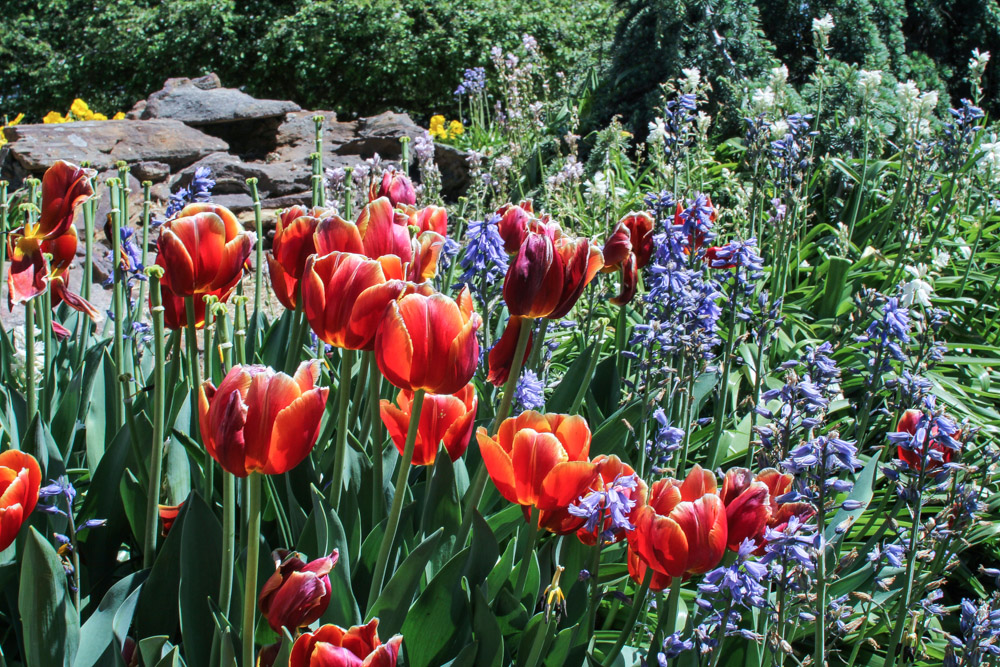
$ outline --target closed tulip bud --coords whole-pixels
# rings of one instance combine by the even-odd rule
[[[696,465],[684,480],[665,479],[655,482],[650,489],[647,504],[640,509],[635,518],[635,530],[628,533],[630,555],[630,572],[636,581],[641,581],[648,566],[657,574],[649,588],[661,591],[673,578],[708,572],[718,564],[726,549],[728,535],[726,509],[717,491],[717,482],[714,474]]]
[[[323,625],[316,632],[303,634],[294,642],[289,659],[289,667],[395,667],[403,637],[397,634],[383,644],[379,639],[377,631],[378,619],[374,619],[366,625],[352,627],[346,630],[335,625]]]
[[[284,626],[294,633],[299,628],[307,626],[319,619],[325,612],[329,604],[332,590],[329,575],[339,558],[339,551],[335,549],[329,556],[320,558],[307,563],[299,558],[299,554],[281,550],[273,552],[276,572],[264,583],[258,601],[261,612],[272,629],[279,634]]]
[[[459,459],[466,450],[471,438],[478,402],[474,384],[470,383],[455,394],[426,394],[422,406],[412,461],[412,465],[434,465],[440,444],[443,444],[452,461]],[[381,400],[380,415],[398,451],[403,455],[412,406],[412,392],[401,390],[398,394],[395,406],[388,400]]]
[[[486,469],[501,495],[510,502],[522,505],[527,515],[533,506],[543,511],[564,510],[588,490],[598,477],[599,469],[589,458],[591,435],[587,422],[581,417],[559,414],[543,414],[533,411],[526,411],[501,423],[496,437],[490,437],[484,427],[477,430],[477,439]],[[574,530],[582,523],[578,520],[570,530]]]
[[[498,387],[504,386],[510,374],[514,359],[517,343],[522,326],[532,326],[534,321],[515,316],[510,318],[501,337],[489,352],[488,359],[489,370],[487,380]],[[533,341],[533,334],[530,334],[522,361],[522,365],[526,362],[531,352]]]
[[[602,252],[587,239],[575,239],[564,236],[554,240],[544,233],[529,232],[510,265],[503,284],[503,296],[511,314],[532,318],[544,317],[552,319],[562,318],[571,310],[587,285],[591,281],[603,264]]]
[[[400,171],[390,170],[383,173],[380,183],[373,183],[370,189],[369,196],[371,202],[381,197],[387,197],[391,202],[393,207],[400,205],[416,205],[416,192],[410,179]]]
[[[29,454],[11,449],[0,454],[0,551],[7,549],[15,540],[21,528],[35,508],[39,495],[41,473],[39,465],[35,458]]]
[[[217,388],[210,382],[203,382],[199,394],[199,414],[202,440],[207,450],[223,469],[240,478],[254,472],[269,474],[282,474],[297,466],[310,452],[315,444],[329,389],[314,387],[319,371],[319,361],[302,362],[293,378],[264,366],[234,366]]]
[[[397,301],[392,301],[383,314],[376,333],[374,348],[377,365],[385,377],[398,388],[411,391],[423,390],[428,393],[451,394],[458,392],[470,381],[475,372],[479,357],[479,344],[476,335],[482,319],[473,309],[472,297],[466,286],[455,299],[420,286],[417,291],[406,294]]]
[[[224,207],[210,204],[190,204],[180,211],[178,217],[163,223],[157,243],[158,254],[156,264],[164,268],[164,282],[179,297],[200,297],[205,294],[231,290],[239,280],[244,266],[255,244],[255,234],[245,231],[232,213]]]
[[[372,349],[377,327],[387,306],[404,292],[405,284],[398,280],[387,281],[381,263],[358,254],[333,252],[323,256],[311,255],[306,263],[301,284],[302,307],[311,328],[322,341],[344,349]]]

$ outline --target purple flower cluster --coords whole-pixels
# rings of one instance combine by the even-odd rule
[[[183,187],[171,195],[165,213],[165,218],[169,219],[181,210],[186,204],[194,202],[207,202],[211,200],[212,189],[215,185],[215,181],[212,177],[211,169],[207,167],[199,167],[195,171],[192,181],[188,187]]]
[[[787,117],[785,121],[787,129],[781,138],[770,142],[770,157],[771,165],[778,175],[780,180],[790,186],[795,187],[801,184],[809,168],[811,143],[816,133],[810,130],[810,125],[813,115],[796,113]]]
[[[961,601],[959,611],[959,628],[960,636],[947,635],[948,643],[943,664],[947,667],[975,667],[993,664],[1000,656],[1000,605],[997,597],[982,601],[974,601],[966,598]]]
[[[515,390],[514,401],[520,410],[535,410],[544,407],[545,398],[544,393],[545,387],[544,383],[532,369],[525,369],[518,380]]]
[[[466,284],[477,294],[482,304],[489,304],[497,295],[507,270],[509,261],[503,247],[503,240],[498,231],[499,216],[493,215],[486,220],[470,222],[466,234],[468,241],[465,251],[459,264],[463,270],[456,287]]]
[[[463,74],[463,79],[454,92],[455,97],[461,97],[464,95],[473,95],[482,92],[486,86],[486,73],[483,67],[467,68]]]
[[[603,490],[591,491],[581,497],[573,504],[568,507],[568,511],[571,515],[587,519],[582,529],[591,533],[595,532],[599,524],[608,518],[612,519],[610,527],[600,535],[604,542],[614,542],[616,531],[631,531],[635,528],[629,520],[629,516],[636,503],[627,492],[636,488],[639,480],[635,474],[618,476],[609,487]]]

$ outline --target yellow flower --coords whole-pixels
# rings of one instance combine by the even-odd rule
[[[101,113],[92,113],[86,120],[97,120],[99,121],[108,120],[107,116]]]
[[[79,98],[75,98],[70,107],[70,115],[83,120],[89,119],[93,114],[87,103],[83,100]]]
[[[125,113],[120,111],[112,116],[112,120],[120,120],[125,119]]]
[[[431,130],[443,128],[445,121],[445,117],[442,115],[433,115],[430,120],[430,128]]]
[[[57,111],[50,111],[43,119],[43,124],[49,124],[62,123],[69,122],[69,118],[65,117]]]
[[[451,135],[456,136],[460,135],[464,133],[464,127],[462,123],[458,120],[452,120],[449,124],[448,128]]]

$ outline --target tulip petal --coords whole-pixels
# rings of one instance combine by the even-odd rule
[[[389,304],[383,315],[376,334],[375,347],[377,365],[384,376],[394,385],[402,388],[409,387],[409,371],[414,353],[412,339],[400,314],[399,304],[394,301]]]
[[[719,563],[727,547],[728,530],[725,507],[718,495],[708,494],[692,502],[686,501],[679,504],[670,514],[670,518],[678,524],[686,537],[689,551],[685,571],[692,574],[702,574],[709,571]]]
[[[582,461],[588,459],[591,440],[591,432],[585,419],[578,415],[571,415],[560,421],[556,427],[555,434],[566,451],[570,461]]]
[[[543,482],[557,464],[567,461],[567,454],[555,436],[548,433],[538,433],[528,428],[515,433],[511,455],[514,473],[514,482],[520,505],[536,505],[544,509],[554,509],[557,503],[548,503],[543,508],[540,504]]]
[[[340,216],[335,215],[323,219],[316,228],[315,237],[316,254],[324,255],[334,252],[347,252],[357,254],[364,254],[364,246],[358,226],[341,218]]]
[[[275,419],[267,459],[263,462],[262,471],[266,474],[282,474],[297,466],[309,453],[315,445],[328,394],[328,388],[307,390],[278,413]]]
[[[513,465],[511,457],[495,440],[487,435],[485,428],[480,427],[476,434],[481,456],[486,469],[501,495],[511,503],[521,504],[515,486],[515,478]]]
[[[570,461],[556,464],[543,479],[541,491],[537,505],[543,509],[550,509],[565,507],[574,502],[592,486],[599,473],[595,465],[588,461]]]

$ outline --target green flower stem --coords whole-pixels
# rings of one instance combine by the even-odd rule
[[[673,577],[665,611],[662,615],[658,614],[657,623],[646,658],[647,662],[651,664],[664,637],[671,635],[675,632],[679,606],[680,592],[682,581],[682,577]]]
[[[321,207],[323,198],[321,153],[317,152],[312,152],[310,158],[312,167],[311,184],[311,204],[313,208]]]
[[[253,320],[254,324],[253,357],[262,343],[262,332],[259,328],[258,324],[261,313],[263,289],[263,239],[262,208],[258,188],[258,178],[249,178],[246,182],[250,189],[253,205],[256,238],[255,245],[254,284],[254,301]]]
[[[197,442],[199,438],[199,425],[197,417],[198,411],[199,391],[201,383],[200,372],[200,366],[198,362],[198,350],[194,296],[186,296],[185,300],[187,320],[187,327],[185,333],[187,348],[189,375],[190,402],[192,415],[190,426],[192,439]],[[213,460],[206,450],[204,454],[203,464],[204,478],[204,493],[206,501],[211,503],[214,492]]]
[[[213,310],[213,306],[215,302],[215,297],[208,297],[205,303],[204,322],[202,333],[203,338],[204,364],[205,369],[204,374],[205,379],[217,382],[219,381],[213,377],[212,368],[213,364],[212,353],[212,331],[215,315]]]
[[[538,539],[539,530],[538,525],[540,517],[540,509],[533,505],[528,523],[528,535],[524,541],[522,554],[520,561],[520,567],[514,590],[515,599],[519,601],[522,599],[533,552]]]
[[[534,319],[525,319],[522,323],[513,359],[511,371],[505,384],[502,398],[490,431],[495,433],[503,421],[508,417],[513,399],[517,382],[521,372],[523,359],[534,323]],[[454,546],[458,550],[463,548],[471,530],[473,516],[481,500],[489,476],[484,462],[481,462],[467,493],[467,498],[463,513],[463,520]]]
[[[218,603],[223,615],[228,618],[232,595],[235,559],[236,509],[236,477],[232,474],[223,470],[223,548],[221,564],[221,571],[219,599]],[[223,314],[219,319],[219,337],[223,351],[223,374],[228,373],[232,365],[231,345],[229,344],[228,325],[228,320],[224,306],[217,306]]]
[[[29,424],[37,413],[37,400],[35,378],[35,299],[29,299],[25,304],[25,382],[27,411],[26,417]]]
[[[819,493],[817,507],[817,528],[819,543],[819,552],[817,558],[816,571],[817,593],[814,648],[814,664],[820,666],[825,665],[825,649],[827,574],[826,560],[827,552],[827,545],[825,534],[826,509],[825,484],[822,479],[819,484]],[[821,461],[826,461],[826,449],[824,445]]]
[[[588,612],[588,622],[586,628],[592,637],[596,629],[596,619],[597,613],[600,603],[600,595],[599,574],[601,559],[601,555],[604,544],[603,538],[598,534],[598,542],[594,547],[594,554],[592,559],[590,571],[591,589],[591,593]],[[604,526],[604,513],[602,511],[598,525]]]
[[[285,372],[290,374],[294,372],[301,356],[302,343],[307,325],[305,321],[300,298],[293,313],[291,326],[289,346],[286,357],[285,366]]]
[[[399,139],[401,150],[401,170],[404,175],[409,175],[410,160],[409,145],[411,139],[407,136],[403,136]]]
[[[344,199],[344,215],[347,220],[351,220],[353,216],[353,203],[354,199],[353,184],[353,167],[349,167],[345,169],[345,175],[344,186],[345,190]]]
[[[250,473],[248,481],[248,520],[247,531],[248,535],[244,598],[243,621],[242,627],[243,635],[243,665],[252,667],[255,663],[254,658],[255,613],[257,604],[257,577],[260,543],[261,485],[260,473]]]
[[[351,399],[350,409],[348,417],[348,423],[354,425],[359,418],[360,408],[369,377],[370,365],[367,361],[367,357],[363,357],[359,365],[358,376],[356,379],[353,395]],[[320,345],[324,345],[320,339]],[[363,438],[360,442],[366,442]]]
[[[343,478],[346,461],[347,451],[348,411],[351,392],[350,387],[355,350],[343,349],[341,356],[338,393],[339,404],[335,448],[335,457],[331,488],[331,504],[334,509],[339,509],[343,488]]]
[[[154,350],[153,437],[150,458],[150,468],[147,495],[145,530],[143,552],[143,568],[151,568],[154,561],[158,532],[158,523],[157,519],[162,469],[162,457],[164,445],[165,375],[165,359],[164,314],[161,296],[160,281],[163,271],[161,267],[150,267],[147,271],[149,278]]]
[[[537,633],[532,644],[531,650],[525,663],[526,667],[537,667],[546,641],[549,635],[551,619],[550,615],[546,614],[545,619],[541,627]]]
[[[645,599],[649,589],[653,574],[652,568],[647,567],[646,572],[641,585],[633,597],[632,606],[628,617],[615,643],[611,649],[606,655],[602,667],[610,667],[615,661],[633,630],[637,619],[644,605]]]
[[[720,378],[719,393],[715,408],[713,430],[709,448],[706,468],[713,471],[721,463],[719,452],[729,396],[728,385],[732,363],[732,357],[737,335],[737,322],[736,313],[740,306],[738,295],[739,290],[738,283],[739,266],[737,269],[731,285],[733,300],[729,308],[728,328],[724,355],[722,359],[722,370]],[[689,424],[685,426],[690,430]]]
[[[53,364],[54,352],[52,336],[52,320],[51,289],[47,289],[41,296],[40,312],[41,318],[41,332],[43,344],[43,379],[41,403],[41,413],[44,420],[50,421],[56,379],[53,370]],[[47,257],[50,263],[52,257]]]
[[[140,257],[140,262],[144,268],[147,263],[147,250],[149,238],[149,229],[152,203],[151,198],[151,181],[142,181],[143,193],[141,246],[139,247]],[[144,306],[147,297],[148,281],[141,281],[139,287],[139,296],[137,302],[138,306],[136,315],[137,321],[141,323],[143,320],[145,310]]]
[[[379,387],[381,380],[374,351],[366,351],[367,363],[369,369],[368,392],[368,411],[371,431],[373,474],[373,517],[381,516],[384,493],[383,446],[384,442],[381,429],[380,406],[380,394]]]
[[[0,275],[4,275],[3,271],[6,260],[6,246],[7,220],[9,212],[8,189],[9,185],[8,181],[0,180]]]
[[[549,322],[547,318],[542,320],[538,331],[532,346],[532,350],[529,358],[527,367],[536,372],[538,371],[541,362],[542,352]]]
[[[396,481],[392,505],[387,521],[386,528],[380,547],[374,571],[369,594],[367,608],[370,612],[381,593],[383,580],[389,557],[395,538],[406,489],[408,475],[412,459],[419,423],[420,415],[425,394],[424,389],[418,389],[414,393],[411,405],[411,413],[403,455]]]
[[[114,337],[112,343],[115,377],[120,378],[124,372],[124,335],[123,331],[126,309],[124,305],[123,280],[121,265],[121,226],[120,195],[121,185],[117,179],[110,179],[112,205],[116,208],[111,209],[112,233],[112,250],[113,294],[112,309],[114,313]],[[124,389],[122,381],[116,381],[114,384],[116,425],[119,429],[125,424]]]
[[[607,325],[600,328],[598,339],[588,363],[586,374],[578,390],[570,409],[570,414],[578,414],[591,383],[599,358],[604,339],[604,336],[607,330]]]

